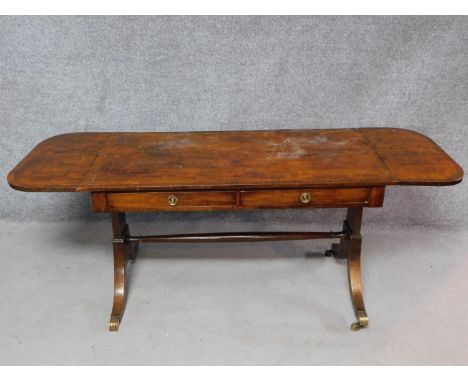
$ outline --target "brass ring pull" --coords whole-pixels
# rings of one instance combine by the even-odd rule
[[[302,192],[304,193],[301,193],[300,197],[300,201],[304,204],[306,204],[310,202],[311,198],[311,197],[310,193],[306,192]]]
[[[178,199],[176,195],[169,195],[168,198],[168,204],[171,206],[176,206],[178,202]]]

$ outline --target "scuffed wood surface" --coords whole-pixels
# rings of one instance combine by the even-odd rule
[[[160,133],[77,133],[55,136],[39,144],[8,176],[8,181],[13,188],[25,191],[116,191],[221,190],[380,186],[400,184],[423,185],[447,185],[459,183],[464,175],[461,167],[430,139],[413,131],[390,128],[368,128],[364,129],[294,130]]]

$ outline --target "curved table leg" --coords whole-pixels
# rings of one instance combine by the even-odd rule
[[[356,316],[358,320],[351,325],[351,329],[355,331],[368,326],[368,319],[363,300],[361,276],[361,246],[362,238],[360,230],[361,226],[363,207],[357,208],[348,208],[347,217],[344,225],[348,233],[340,245],[345,252],[348,260],[347,264],[348,272],[349,285],[351,297]]]
[[[126,245],[122,243],[113,243],[114,257],[114,294],[112,311],[109,324],[109,331],[117,331],[119,327],[125,307],[127,291],[127,258],[125,248]]]
[[[324,254],[328,257],[332,255],[336,258],[341,259],[347,259],[348,276],[351,298],[355,312],[358,321],[351,324],[351,329],[355,331],[368,326],[368,319],[364,304],[363,298],[361,276],[361,247],[362,237],[360,232],[363,208],[362,207],[348,208],[346,220],[343,225],[343,230],[347,233],[341,240],[339,245],[334,243],[331,249]]]
[[[109,331],[117,331],[119,327],[125,309],[127,292],[128,292],[127,273],[127,263],[129,259],[135,262],[138,247],[136,243],[130,243],[126,242],[126,238],[129,234],[129,230],[126,221],[124,213],[112,213],[111,216],[112,220],[113,234],[114,272],[114,294],[112,311],[109,323]]]
[[[350,250],[348,254],[348,275],[350,292],[353,305],[358,321],[351,324],[351,329],[355,331],[368,326],[368,319],[363,300],[361,276],[361,263],[360,259],[361,255],[361,235],[357,235],[360,237],[352,237],[356,235],[351,235],[351,241],[355,241],[355,243],[350,245]]]

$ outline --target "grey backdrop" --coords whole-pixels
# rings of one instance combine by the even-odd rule
[[[84,194],[41,194],[17,192],[9,188],[6,181],[7,172],[41,140],[56,134],[75,131],[160,131],[394,126],[413,129],[429,135],[453,156],[463,167],[467,168],[468,66],[468,18],[464,17],[0,17],[0,75],[1,183],[0,218],[14,220],[54,220],[91,218],[88,196]],[[467,187],[463,183],[457,186],[440,188],[394,187],[387,188],[385,208],[366,211],[366,222],[404,224],[458,225],[467,222]],[[158,218],[193,220],[201,225],[208,219],[217,219],[221,222],[239,221],[306,224],[310,221],[335,222],[343,217],[342,211],[265,211],[254,213],[161,214]]]

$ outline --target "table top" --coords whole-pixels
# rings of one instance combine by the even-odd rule
[[[354,129],[322,129],[190,132],[93,133],[89,132],[64,134],[47,139],[35,147],[8,175],[8,181],[12,188],[24,191],[115,191],[199,190],[340,187],[380,186],[391,185],[451,185],[460,182],[463,176],[463,169],[428,137],[410,130],[391,128],[358,128]]]

